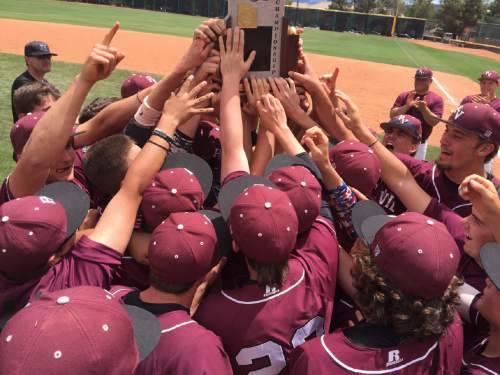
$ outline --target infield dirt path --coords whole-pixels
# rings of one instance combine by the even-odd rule
[[[310,54],[310,58],[318,74],[330,72],[337,66],[341,69],[337,87],[351,95],[362,110],[363,116],[368,125],[379,131],[379,122],[387,120],[388,113],[397,95],[401,92],[412,88],[415,69],[364,61]],[[46,41],[52,50],[58,53],[57,60],[75,63],[83,62],[93,44],[100,41],[107,29],[63,24],[0,19],[0,32],[6,37],[0,38],[0,52],[23,55],[23,46],[27,41],[38,39]],[[113,45],[125,53],[127,57],[120,63],[120,68],[140,72],[164,74],[171,70],[180,58],[182,53],[189,45],[191,39],[172,36],[120,30],[114,39]],[[436,86],[432,89],[445,99],[445,117],[456,107],[452,99],[458,104],[464,96],[478,91],[478,84],[465,77],[446,73],[436,72],[436,76],[451,98],[450,99]],[[437,146],[444,127],[438,124],[430,139],[430,143]],[[496,170],[500,176],[500,164],[497,159]]]

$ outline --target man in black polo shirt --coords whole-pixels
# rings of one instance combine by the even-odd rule
[[[57,54],[51,52],[47,44],[41,41],[33,41],[26,44],[24,50],[25,59],[27,70],[16,78],[12,84],[11,93],[11,104],[15,90],[24,85],[36,81],[47,82],[44,78],[45,74],[51,71],[51,60],[52,56],[57,56]],[[18,116],[12,104],[13,121],[15,122],[18,120]]]

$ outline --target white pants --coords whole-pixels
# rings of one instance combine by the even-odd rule
[[[422,143],[418,145],[417,151],[415,157],[418,160],[425,160],[427,151],[428,143],[428,141],[424,142],[426,143]]]

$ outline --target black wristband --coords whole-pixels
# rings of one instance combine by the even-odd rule
[[[152,135],[155,135],[161,138],[171,145],[175,143],[174,139],[168,135],[164,132],[158,129],[154,129],[152,133]]]
[[[150,143],[162,149],[167,153],[169,153],[169,149],[164,146],[157,143],[151,140],[148,140],[147,143]]]
[[[378,141],[379,143],[379,139],[377,138],[374,142],[367,146],[370,148],[376,144]]]

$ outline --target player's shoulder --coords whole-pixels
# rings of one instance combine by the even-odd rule
[[[486,338],[473,347],[466,353],[464,355],[462,362],[462,374],[473,375],[485,374],[489,375],[500,374],[500,357],[495,358],[491,358],[485,357],[481,354],[486,346],[489,338]]]

